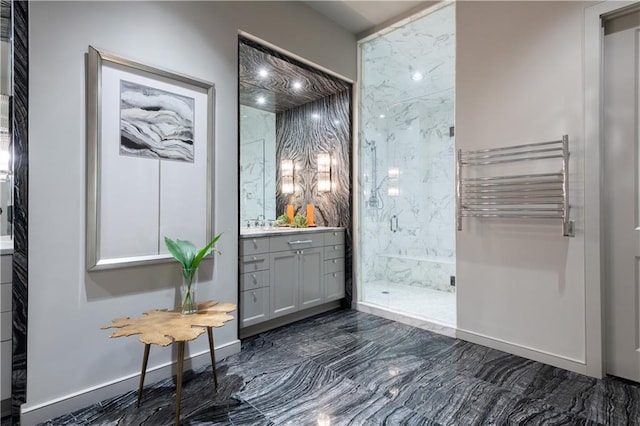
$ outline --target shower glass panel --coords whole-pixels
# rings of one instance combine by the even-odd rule
[[[451,4],[360,44],[361,76],[359,171],[360,192],[358,196],[360,227],[359,302],[410,316],[455,327],[455,230],[455,167],[454,150],[455,48],[455,5]]]

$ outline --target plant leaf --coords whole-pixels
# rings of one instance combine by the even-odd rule
[[[193,260],[192,267],[193,268],[197,268],[203,257],[210,253],[210,252],[214,250],[213,245],[218,241],[222,234],[221,232],[220,234],[216,235],[206,246],[199,251]]]
[[[185,240],[180,240],[176,240],[176,241],[182,252],[185,260],[184,264],[186,269],[195,269],[197,266],[192,265],[197,252],[197,248],[191,241]]]
[[[169,238],[165,236],[164,239],[167,247],[169,251],[176,260],[181,263],[184,269],[188,269],[190,264],[191,263],[187,264],[182,248],[178,243]]]

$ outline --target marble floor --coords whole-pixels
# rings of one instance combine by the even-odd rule
[[[371,281],[363,284],[364,301],[381,307],[438,323],[450,327],[455,327],[456,321],[456,297],[455,292],[446,292],[423,287],[406,285],[384,281]]]
[[[217,394],[212,390],[211,367],[188,373],[185,378],[182,403],[182,425],[522,425],[640,425],[640,385],[613,378],[598,380],[484,347],[352,310],[343,310],[321,315],[244,340],[241,352],[218,362],[220,385]],[[135,407],[136,395],[134,391],[44,423],[50,425],[169,425],[173,423],[174,384],[170,378],[145,388],[141,409]]]

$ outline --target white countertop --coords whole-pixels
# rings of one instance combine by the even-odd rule
[[[321,232],[339,230],[346,230],[342,227],[313,227],[301,228],[285,227],[267,228],[253,227],[249,228],[243,227],[240,230],[240,236],[243,237],[269,236],[274,235],[282,235],[298,233],[306,233]]]
[[[0,255],[6,255],[13,254],[13,239],[7,236],[1,236],[0,239]]]

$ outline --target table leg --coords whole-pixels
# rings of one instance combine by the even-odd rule
[[[137,403],[137,407],[139,409],[142,395],[145,376],[147,368],[147,364],[149,355],[150,348],[150,344],[145,344],[143,359],[142,366],[141,375],[139,385]]]
[[[218,384],[216,369],[216,364],[213,335],[212,327],[207,327],[208,336],[209,344],[211,359],[213,374],[214,384],[217,392]]]
[[[179,426],[180,422],[181,391],[182,383],[183,367],[184,357],[185,341],[178,341],[178,363],[177,367],[176,388],[176,394],[175,417],[175,426]]]

